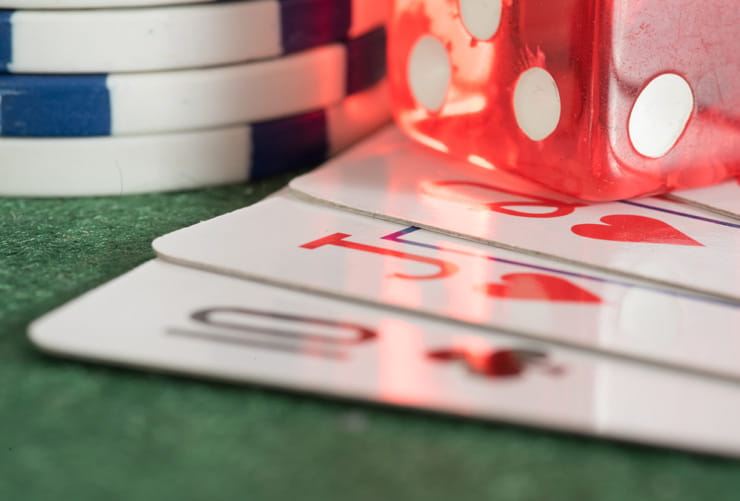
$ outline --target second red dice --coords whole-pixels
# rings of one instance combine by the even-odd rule
[[[737,41],[740,28],[740,1],[729,0],[397,0],[389,28],[389,64],[396,119],[403,129],[421,142],[483,167],[506,168],[557,190],[587,200],[612,200],[714,183],[740,173],[740,48]]]

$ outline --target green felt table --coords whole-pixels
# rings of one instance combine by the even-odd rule
[[[695,500],[740,499],[740,462],[661,449],[605,441],[497,423],[487,423],[302,395],[250,386],[236,386],[57,359],[37,352],[26,338],[25,330],[32,319],[153,257],[150,242],[154,237],[254,202],[286,183],[286,176],[246,186],[232,186],[182,193],[66,200],[0,199],[0,492],[0,500],[235,499],[417,499],[578,500],[585,499],[630,500],[636,499]]]

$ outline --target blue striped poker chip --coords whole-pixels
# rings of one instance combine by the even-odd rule
[[[386,123],[390,117],[386,84],[384,80],[370,88],[352,95],[329,107],[278,119],[219,128],[162,134],[84,138],[0,138],[0,196],[94,196],[190,189],[261,178],[319,164]]]
[[[292,115],[332,105],[346,96],[370,87],[382,79],[385,74],[385,53],[386,37],[383,27],[343,43],[331,44],[285,57],[246,64],[185,71],[99,75],[0,75],[0,135],[18,137],[67,137],[148,134],[247,123]]]
[[[13,59],[12,23],[11,19],[13,12],[0,10],[0,70],[8,72],[8,67],[11,63]]]
[[[354,37],[383,25],[388,16],[390,0],[233,0],[201,4],[132,9],[91,9],[71,11],[0,10],[0,71],[15,73],[107,73],[169,70],[231,64],[280,56]]]
[[[331,150],[328,114],[324,109],[296,116],[254,124],[251,129],[252,145],[252,178],[256,179],[289,171],[298,167],[318,165],[328,158]]]

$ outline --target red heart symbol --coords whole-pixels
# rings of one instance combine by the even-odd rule
[[[544,274],[530,273],[514,273],[501,276],[502,283],[488,283],[482,286],[483,292],[492,297],[517,299],[599,303],[602,301],[600,297],[564,279]]]
[[[433,351],[428,353],[428,357],[434,360],[446,362],[459,360],[470,370],[476,374],[489,377],[508,377],[520,375],[524,370],[524,365],[517,352],[507,349],[491,350],[480,353],[475,353],[462,349],[444,349]]]
[[[648,217],[636,215],[609,215],[599,219],[603,224],[582,224],[573,226],[571,230],[576,234],[584,237],[604,240],[668,244],[694,246],[704,246],[702,244],[668,224],[662,221]]]

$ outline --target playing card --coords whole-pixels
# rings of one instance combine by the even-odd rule
[[[498,420],[740,457],[740,436],[735,432],[740,418],[740,389],[737,385],[545,344],[529,342],[493,331],[481,332],[460,326],[453,327],[421,317],[343,302],[191,269],[154,260],[32,323],[29,336],[40,349],[61,355],[237,382],[245,382],[472,417]]]
[[[153,245],[158,255],[173,262],[310,291],[426,314],[456,328],[462,325],[474,326],[486,333],[491,327],[509,333],[649,360],[735,378],[740,377],[740,335],[740,306],[707,298],[694,297],[678,291],[663,291],[648,282],[629,282],[619,276],[587,272],[580,268],[371,218],[292,198],[284,193],[257,204],[158,238]]]
[[[731,218],[740,219],[740,178],[736,178],[714,186],[674,192],[668,195],[670,198],[691,204],[706,210],[712,211]]]
[[[740,223],[727,221],[680,204],[657,198],[597,204],[586,204],[571,200],[503,171],[488,169],[453,161],[406,138],[394,127],[390,127],[319,169],[292,181],[292,188],[317,199],[387,220],[406,222],[454,235],[516,250],[555,257],[561,260],[647,279],[663,284],[740,300]]]

